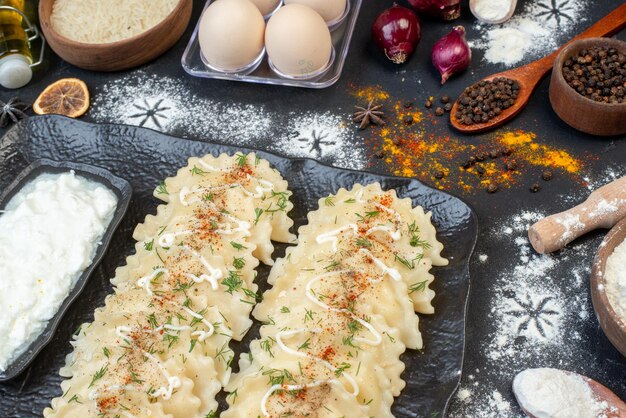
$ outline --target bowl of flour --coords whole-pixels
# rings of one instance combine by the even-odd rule
[[[603,331],[611,342],[622,354],[626,357],[626,219],[623,219],[611,229],[600,246],[594,261],[591,283],[591,290],[593,306]]]

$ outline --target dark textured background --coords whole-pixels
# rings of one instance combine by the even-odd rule
[[[146,73],[174,77],[201,97],[217,100],[261,104],[276,112],[296,110],[321,112],[327,110],[350,112],[355,102],[349,92],[349,86],[379,84],[395,97],[421,102],[428,95],[439,95],[442,90],[454,98],[466,85],[503,68],[482,62],[482,52],[476,50],[470,71],[452,79],[441,89],[436,72],[430,63],[430,46],[450,29],[448,24],[425,21],[423,27],[423,38],[415,56],[404,67],[397,67],[385,61],[369,42],[369,28],[376,15],[389,5],[390,1],[368,0],[361,11],[342,78],[335,86],[321,91],[286,88],[191,78],[180,68],[180,58],[193,28],[193,24],[175,47],[163,56],[142,68]],[[490,262],[481,264],[475,255],[471,268],[472,284],[467,329],[468,335],[464,367],[463,386],[471,385],[469,375],[489,367],[483,348],[489,327],[489,305],[485,296],[491,291],[494,279],[505,273],[519,257],[511,246],[503,246],[493,236],[494,225],[503,223],[513,213],[528,210],[550,213],[566,209],[571,204],[558,197],[583,195],[581,182],[565,176],[559,176],[545,185],[540,193],[530,194],[527,190],[532,180],[490,196],[479,190],[462,195],[475,208],[480,222],[479,239],[476,254],[489,254]],[[622,175],[626,174],[626,143],[623,138],[597,138],[575,131],[558,119],[547,100],[549,80],[545,79],[539,86],[526,110],[507,127],[536,132],[542,143],[565,149],[582,158],[589,153],[597,158],[586,162],[585,175],[597,178],[607,166],[620,168]],[[569,369],[586,374],[601,381],[622,397],[626,399],[626,361],[610,344],[599,328],[597,321],[592,314],[583,329],[571,330],[583,334],[579,349],[585,353],[582,357],[572,358],[567,346],[559,355],[532,359],[525,367],[566,365]],[[106,94],[100,87],[125,73],[99,74],[79,70],[48,53],[45,70],[39,72],[29,86],[19,91],[19,97],[31,102],[45,86],[58,78],[72,76],[83,78],[94,92]],[[513,404],[510,415],[519,416],[520,412],[513,399],[510,386],[513,375],[497,374],[479,382],[480,387],[495,388]],[[580,31],[622,3],[614,0],[591,2],[585,22],[577,22]],[[472,18],[465,6],[463,16],[458,22],[466,25],[469,40],[477,35],[471,27]],[[463,402],[453,402],[451,413],[455,416],[476,416],[476,413],[465,413]],[[387,173],[389,169],[369,152],[372,171]],[[599,245],[602,231],[581,239],[579,243]],[[273,150],[272,138],[253,144],[260,149]],[[579,266],[590,266],[592,261],[588,253],[580,253]],[[198,17],[204,2],[195,0],[193,23]],[[438,133],[456,135],[450,128],[440,124]],[[461,137],[471,143],[481,143],[483,136]],[[185,137],[190,135],[183,127],[170,133]],[[570,274],[564,268],[554,275],[567,280]],[[1,90],[0,100],[5,100],[16,93]],[[626,31],[622,31],[616,38],[626,40]],[[497,413],[485,413],[488,417],[505,416]],[[38,359],[38,364],[46,365],[46,357]],[[221,138],[196,138],[217,141]],[[82,119],[91,121],[89,113]],[[20,380],[8,385],[21,385]],[[276,125],[277,133],[283,128]]]

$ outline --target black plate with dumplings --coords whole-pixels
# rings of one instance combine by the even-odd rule
[[[14,359],[4,371],[0,373],[0,382],[12,379],[22,373],[30,364],[41,350],[50,342],[63,318],[64,314],[75,300],[79,298],[82,291],[86,286],[89,278],[102,259],[106,251],[113,234],[127,211],[132,194],[132,188],[127,181],[114,175],[107,170],[93,165],[53,160],[42,158],[34,161],[22,170],[18,171],[18,167],[7,167],[4,160],[1,164],[3,171],[13,171],[17,174],[12,183],[7,186],[3,181],[0,186],[0,211],[4,210],[13,197],[22,190],[22,188],[42,174],[59,174],[74,171],[76,175],[102,185],[114,193],[117,199],[117,205],[110,222],[101,239],[90,265],[83,271],[55,314],[48,322],[45,328],[23,353]]]
[[[153,188],[166,177],[174,175],[189,157],[207,154],[246,152],[250,149],[176,138],[147,129],[121,125],[94,125],[58,116],[40,116],[21,121],[0,140],[0,190],[4,190],[31,161],[44,158],[90,164],[105,168],[130,182],[133,189],[133,195],[128,212],[113,236],[107,252],[80,297],[69,307],[52,340],[41,352],[28,369],[15,379],[0,384],[0,417],[22,417],[39,416],[52,398],[61,395],[59,370],[71,348],[71,336],[78,326],[93,319],[93,310],[103,304],[104,297],[112,291],[109,281],[115,271],[134,250],[133,229],[149,213],[154,213],[158,202],[152,195]],[[407,351],[402,358],[406,365],[403,377],[408,384],[394,404],[393,411],[396,417],[443,417],[460,380],[464,350],[466,308],[469,291],[469,261],[477,236],[477,218],[471,208],[457,197],[429,187],[414,179],[393,177],[330,167],[308,159],[291,159],[264,152],[257,152],[281,172],[293,193],[294,210],[290,214],[297,228],[306,222],[306,212],[317,209],[317,200],[343,187],[349,188],[355,183],[380,182],[384,189],[395,188],[400,196],[412,198],[414,204],[433,212],[433,219],[438,231],[438,238],[445,246],[443,255],[450,260],[449,266],[433,268],[436,279],[432,287],[438,293],[433,302],[437,312],[431,316],[421,316],[420,325],[424,340],[424,351]],[[246,351],[249,340],[258,335],[258,323],[243,342],[231,344],[236,352]],[[260,267],[258,279],[261,289],[266,289],[267,267]],[[276,256],[283,255],[286,245],[277,245]]]

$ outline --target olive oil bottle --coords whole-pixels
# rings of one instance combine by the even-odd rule
[[[20,88],[27,84],[32,78],[32,72],[31,65],[33,62],[29,39],[24,23],[25,16],[18,12],[25,12],[25,0],[0,0],[0,85],[6,88]]]

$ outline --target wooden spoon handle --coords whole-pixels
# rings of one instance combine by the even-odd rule
[[[537,72],[541,73],[542,77],[552,69],[554,61],[561,50],[570,43],[580,39],[594,37],[601,37],[610,36],[616,33],[626,26],[626,2],[625,2],[589,28],[585,31],[578,35],[549,55],[543,58],[528,64],[528,66],[532,66]]]
[[[541,254],[550,253],[561,249],[575,239],[597,228],[610,228],[620,220],[626,217],[626,175],[594,191],[585,202],[569,210],[544,218],[530,227],[528,233],[529,239],[534,249]]]

